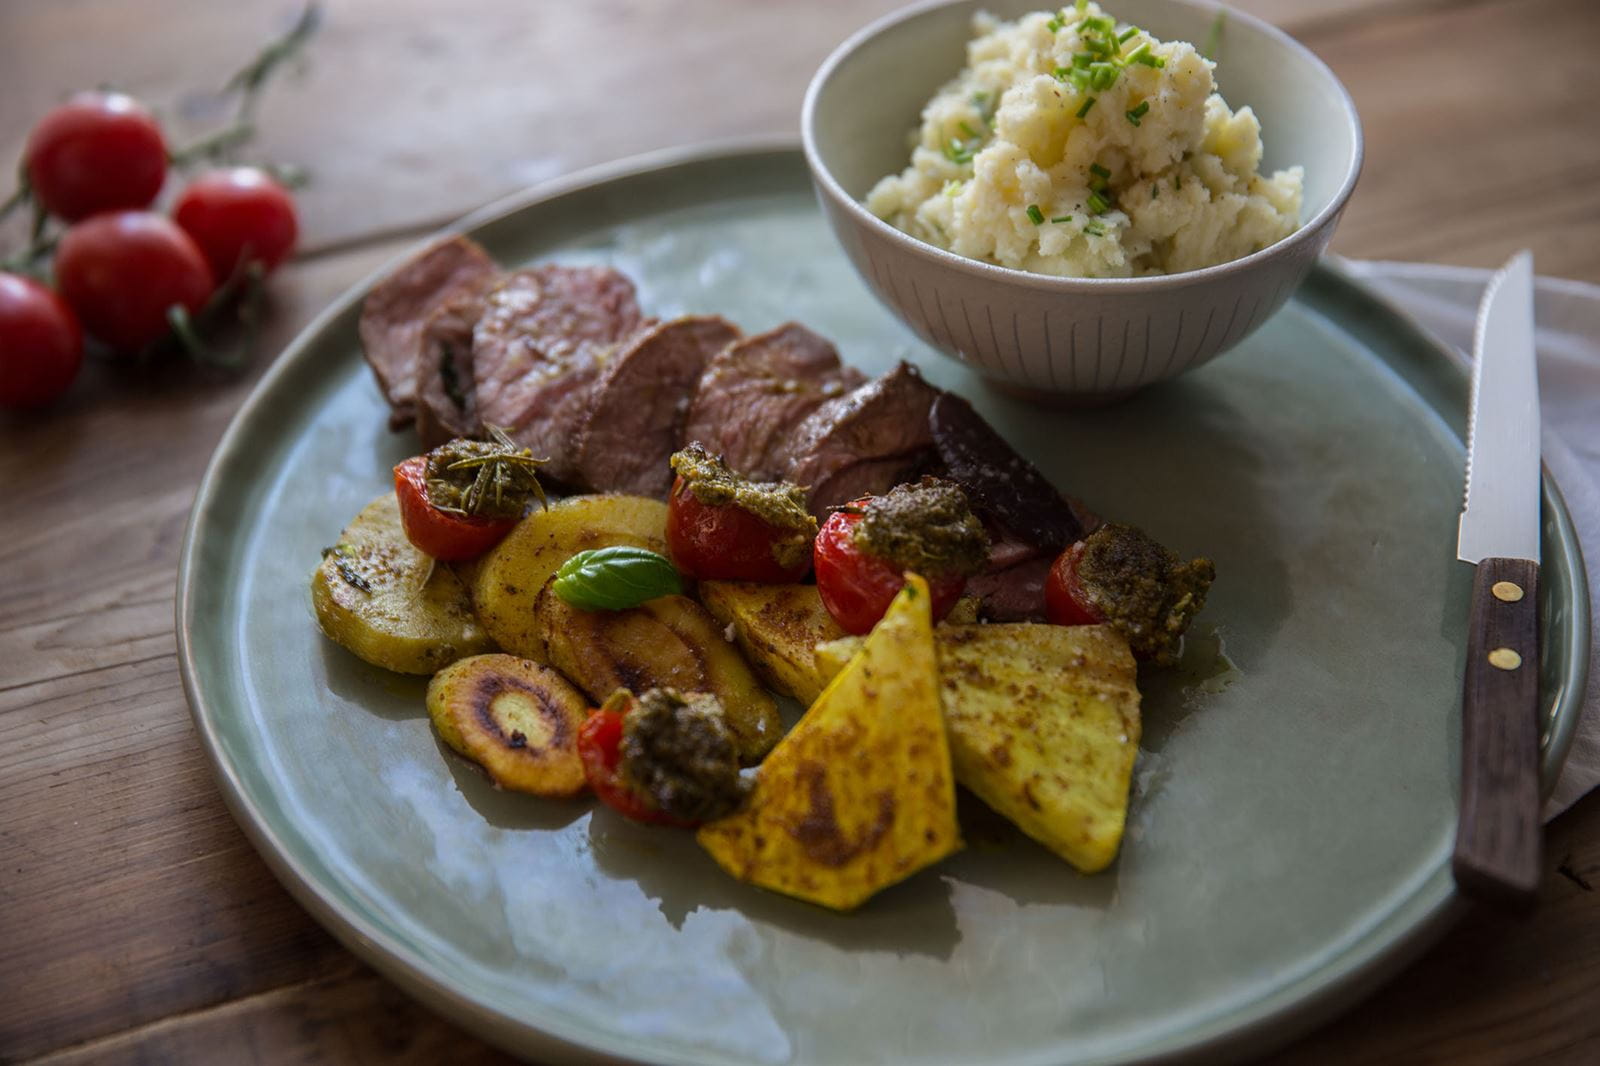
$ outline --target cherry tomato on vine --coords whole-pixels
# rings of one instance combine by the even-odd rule
[[[24,170],[35,198],[50,213],[70,223],[104,211],[146,207],[153,202],[164,184],[168,160],[167,147],[160,128],[148,110],[132,97],[116,92],[87,92],[76,95],[44,115],[30,133],[24,151]]]
[[[199,245],[218,281],[228,278],[244,262],[259,261],[268,274],[286,259],[294,245],[298,231],[295,204],[290,192],[265,172],[257,168],[243,167],[206,172],[187,184],[172,210],[175,222]]]
[[[81,327],[64,301],[48,288],[28,278],[0,272],[0,408],[27,409],[46,405],[62,394],[74,380],[82,362],[83,344]]]
[[[150,212],[128,211],[97,215],[71,226],[61,239],[54,264],[59,291],[78,316],[85,330],[118,352],[134,352],[165,336],[169,332],[168,309],[178,304],[195,314],[206,304],[215,287],[209,266],[191,239],[169,219]]]
[[[778,527],[734,503],[715,505],[702,502],[680,477],[676,478],[670,496],[665,536],[671,558],[681,571],[697,580],[723,580],[771,583],[797,583],[809,572],[812,557],[803,533],[793,562],[786,567],[779,559],[787,542],[793,541],[796,533]]]
[[[905,582],[902,568],[887,560],[864,551],[855,543],[854,532],[862,517],[859,510],[868,500],[856,500],[850,508],[835,511],[822,526],[815,541],[813,557],[818,593],[828,611],[848,634],[867,634],[880,619]],[[965,589],[966,579],[962,574],[927,576],[933,620],[937,622],[948,615]]]
[[[482,555],[506,536],[518,522],[518,518],[488,518],[450,513],[437,508],[429,498],[427,487],[428,456],[420,455],[403,461],[394,468],[395,486],[403,527],[407,537],[417,549],[439,561],[461,561]]]
[[[644,823],[688,828],[694,825],[660,810],[633,790],[620,775],[621,752],[620,748],[623,737],[625,712],[607,709],[593,710],[580,727],[577,740],[577,748],[589,786],[600,800],[627,818]]]
[[[1090,604],[1080,584],[1077,573],[1078,563],[1084,551],[1084,542],[1079,541],[1066,549],[1053,563],[1047,577],[1045,588],[1046,614],[1049,621],[1055,624],[1069,626],[1102,624],[1105,620]]]

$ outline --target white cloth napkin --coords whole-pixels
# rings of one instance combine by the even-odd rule
[[[1536,279],[1535,310],[1542,417],[1542,459],[1562,492],[1579,535],[1587,566],[1591,600],[1600,604],[1600,286],[1542,276]],[[1485,270],[1396,262],[1342,261],[1348,271],[1463,353],[1470,353],[1477,306],[1491,272]],[[1600,652],[1592,638],[1591,661],[1582,717],[1566,763],[1543,813],[1548,822],[1600,783]]]

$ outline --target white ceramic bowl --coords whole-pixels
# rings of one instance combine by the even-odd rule
[[[1283,305],[1325,248],[1360,173],[1363,145],[1358,117],[1348,93],[1324,63],[1285,33],[1251,16],[1228,10],[1219,36],[1217,86],[1231,107],[1252,106],[1262,125],[1264,173],[1299,163],[1306,171],[1302,227],[1279,243],[1230,263],[1172,275],[1137,278],[1079,279],[1032,274],[962,257],[912,238],[867,211],[861,201],[879,179],[906,167],[907,139],[928,99],[964,66],[973,13],[985,9],[1007,19],[1047,6],[1034,0],[934,0],[889,15],[853,35],[824,62],[807,91],[802,114],[803,147],[824,212],[853,265],[880,299],[930,344],[1004,386],[1064,402],[1101,403],[1195,367],[1234,346]],[[1201,0],[1101,0],[1108,12],[1165,40],[1205,41],[1221,8]]]

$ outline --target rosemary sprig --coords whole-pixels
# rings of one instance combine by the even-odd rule
[[[503,512],[507,493],[516,498],[531,495],[538,499],[542,507],[548,507],[548,500],[537,477],[537,469],[549,460],[534,457],[530,449],[518,447],[501,427],[491,425],[486,428],[492,440],[479,443],[472,454],[453,459],[443,467],[443,472],[474,471],[472,481],[461,493],[460,507],[448,505],[441,500],[448,494],[429,492],[435,507],[448,513],[470,516],[483,514],[491,497],[495,512]]]

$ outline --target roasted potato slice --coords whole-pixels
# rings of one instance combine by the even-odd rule
[[[721,628],[696,601],[683,596],[663,596],[624,611],[584,610],[571,606],[554,593],[552,579],[538,597],[534,609],[541,644],[547,651],[548,661],[598,702],[619,688],[638,694],[655,687],[673,688],[683,692],[708,692],[718,695],[738,745],[741,761],[748,765],[759,761],[778,741],[783,727],[775,704],[734,647],[724,639]]]
[[[731,625],[737,644],[767,684],[809,706],[822,692],[827,679],[819,670],[814,651],[817,644],[846,636],[844,631],[825,609],[814,585],[780,585],[737,582],[704,581],[697,586],[700,600],[720,624]]]
[[[1108,626],[1072,627],[1019,623],[945,626],[936,629],[945,717],[957,780],[1029,835],[1087,874],[1106,868],[1117,854],[1125,824],[1131,776],[1141,732],[1135,662],[1125,640]],[[843,668],[862,645],[858,637],[818,646],[818,662],[824,672]]]
[[[476,566],[472,586],[472,603],[484,628],[504,650],[539,661],[547,661],[534,604],[546,582],[566,560],[581,550],[618,545],[631,545],[665,553],[666,504],[656,500],[626,495],[571,496],[528,516]]]
[[[313,606],[321,629],[331,639],[368,663],[402,673],[430,674],[460,658],[492,650],[495,645],[474,616],[466,588],[448,565],[438,564],[411,545],[402,529],[397,499],[392,492],[373,501],[356,516],[318,566],[311,581]]]
[[[852,909],[883,889],[960,848],[950,756],[941,715],[927,583],[913,575],[854,659],[838,674],[803,718],[761,766],[751,798],[743,811],[703,826],[696,837],[719,864],[736,878],[839,910]]]
[[[506,654],[485,654],[459,660],[437,673],[429,683],[426,699],[429,715],[442,740],[455,751],[482,767],[494,783],[504,789],[550,797],[574,796],[585,788],[585,774],[577,751],[577,735],[590,707],[585,697],[556,672],[531,661]]]

